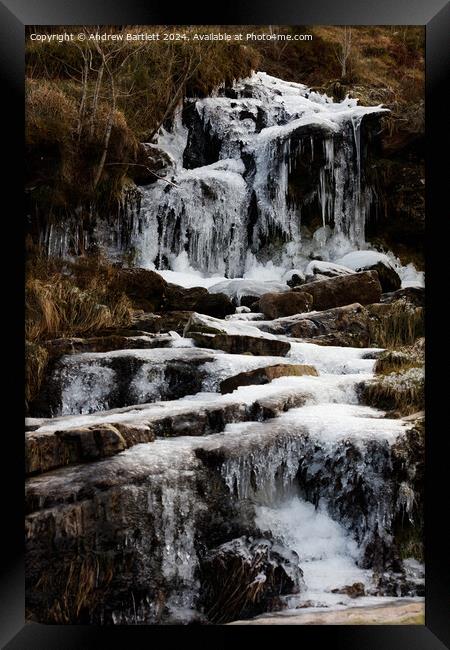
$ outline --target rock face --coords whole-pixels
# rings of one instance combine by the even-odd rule
[[[141,268],[122,268],[119,274],[116,287],[118,291],[125,293],[136,309],[143,309],[150,312],[159,311],[163,306],[165,299],[167,287],[167,283],[159,274],[152,271]]]
[[[298,292],[293,292],[289,291],[284,293],[271,293],[265,294],[260,298],[259,303],[260,310],[267,318],[272,319],[310,311],[313,300],[312,296],[304,291]]]
[[[210,348],[223,351],[232,354],[250,354],[260,356],[285,356],[290,350],[290,343],[274,339],[268,339],[261,337],[254,337],[245,335],[231,334],[210,334],[191,331],[188,335],[201,347]]]
[[[381,286],[376,271],[369,271],[367,272],[357,273],[310,283],[292,291],[301,293],[306,292],[313,296],[313,303],[312,308],[316,310],[324,310],[351,304],[357,302],[363,305],[379,302],[382,292]]]
[[[25,442],[25,466],[27,475],[42,473],[68,465],[96,460],[122,451],[125,447],[119,444],[104,449],[102,433],[106,428],[121,435],[127,449],[139,443],[153,442],[156,438],[168,438],[180,436],[203,436],[221,432],[227,424],[249,421],[260,421],[275,417],[292,408],[303,406],[308,394],[299,390],[280,387],[263,396],[254,395],[252,399],[244,403],[238,395],[234,401],[226,400],[219,393],[215,400],[189,402],[183,401],[168,404],[137,405],[83,417],[84,425],[76,424],[71,416],[47,419],[27,419]]]
[[[304,585],[302,572],[299,568],[296,554],[266,540],[254,540],[245,536],[226,543],[208,552],[201,564],[201,574],[206,587],[202,600],[208,620],[216,624],[223,624],[241,617],[252,617],[264,612],[280,609],[279,597],[285,594],[298,594]]]
[[[304,376],[302,375],[318,376],[317,370],[312,366],[300,364],[285,365],[282,364],[274,366],[269,366],[251,371],[245,372],[229,378],[221,382],[220,386],[220,390],[222,394],[230,393],[240,386],[263,384],[269,383],[274,379],[285,376]]]

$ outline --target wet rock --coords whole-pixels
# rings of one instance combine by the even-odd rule
[[[312,308],[315,310],[324,310],[351,304],[357,302],[363,305],[379,302],[382,292],[377,273],[373,271],[358,273],[332,278],[325,280],[309,283],[297,289],[293,289],[292,292],[306,292],[313,296],[313,303]]]
[[[25,470],[27,475],[31,475],[49,471],[56,468],[77,463],[82,463],[96,461],[119,453],[127,448],[139,443],[152,442],[155,438],[155,433],[148,425],[138,423],[132,424],[118,422],[113,424],[105,423],[69,429],[44,432],[28,432],[25,437]]]
[[[250,354],[260,356],[286,356],[290,349],[290,343],[274,339],[268,339],[261,337],[254,337],[245,335],[221,334],[217,335],[192,331],[188,335],[201,347],[220,350],[232,354]]]
[[[264,612],[280,609],[280,595],[299,593],[304,586],[302,570],[298,567],[298,555],[268,540],[240,537],[209,551],[203,559],[201,565],[202,602],[208,621],[217,624],[223,624],[241,617],[252,617]]]
[[[230,393],[240,386],[255,385],[265,384],[270,382],[274,379],[285,376],[301,376],[305,375],[318,376],[317,370],[312,366],[301,364],[295,364],[289,365],[280,364],[273,366],[269,366],[251,371],[241,373],[233,377],[228,378],[221,382],[219,391],[223,394]]]
[[[375,586],[374,591],[377,596],[394,598],[405,597],[425,597],[425,588],[422,580],[420,584],[415,579],[410,579],[403,573],[386,573],[375,578]]]
[[[122,350],[104,353],[86,353],[63,356],[56,362],[48,379],[43,385],[38,398],[33,404],[32,416],[43,417],[77,414],[87,414],[102,410],[119,408],[133,404],[175,399],[201,391],[206,374],[204,364],[214,359],[213,354],[193,348],[179,349],[163,348],[148,350]]]
[[[358,582],[338,589],[332,589],[331,593],[348,595],[351,598],[357,598],[365,596],[365,588],[363,583]]]
[[[140,268],[120,268],[115,285],[117,291],[125,293],[136,309],[142,309],[146,311],[153,312],[159,311],[164,304],[166,293],[168,283],[159,274],[152,271]]]
[[[304,312],[310,311],[313,300],[311,295],[302,290],[301,292],[268,293],[263,295],[259,300],[259,307],[261,312],[269,319],[274,319]]]
[[[56,468],[93,459],[84,457],[81,446],[70,443],[81,435],[93,436],[93,432],[107,423],[98,420],[104,417],[112,427],[121,434],[128,448],[137,444],[155,441],[155,437],[200,436],[222,432],[227,424],[249,421],[261,421],[275,417],[292,408],[303,406],[308,398],[301,390],[279,388],[273,395],[257,398],[252,402],[243,403],[237,396],[236,401],[225,401],[218,395],[216,401],[199,404],[196,400],[190,407],[188,402],[184,402],[184,408],[180,409],[180,403],[174,402],[152,405],[135,405],[88,416],[83,426],[75,425],[71,416],[47,419],[32,418],[26,421],[25,449],[26,475],[46,472]],[[116,447],[117,453],[122,450]]]

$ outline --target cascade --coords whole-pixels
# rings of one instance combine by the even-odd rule
[[[230,97],[220,95],[227,90],[218,91],[218,96],[199,100],[187,100],[183,123],[179,112],[171,134],[163,131],[157,145],[171,157],[172,168],[166,177],[142,189],[142,208],[134,223],[131,242],[136,252],[135,263],[150,268],[173,269],[179,256],[185,254],[188,266],[200,272],[240,278],[246,271],[246,255],[249,250],[263,261],[268,253],[289,270],[310,253],[310,246],[302,234],[302,212],[319,210],[323,227],[330,226],[335,239],[341,242],[339,253],[364,246],[364,225],[373,192],[365,181],[363,166],[362,124],[378,118],[385,109],[379,107],[359,107],[355,100],[348,99],[335,103],[329,97],[312,92],[304,85],[285,82],[263,73],[255,73],[252,77],[234,84]],[[335,257],[332,245],[321,254],[326,258]],[[174,154],[174,140],[180,149]],[[269,243],[276,241],[277,251]]]

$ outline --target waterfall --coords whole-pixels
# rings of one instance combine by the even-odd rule
[[[380,107],[359,107],[353,98],[334,103],[329,97],[311,92],[305,85],[287,83],[261,72],[233,85],[232,94],[220,89],[217,96],[199,100],[186,100],[183,122],[179,110],[171,132],[163,131],[157,146],[172,158],[172,166],[164,178],[142,189],[142,208],[134,220],[131,243],[136,252],[135,263],[150,268],[173,269],[178,257],[184,255],[190,268],[204,273],[241,277],[246,272],[247,251],[264,261],[268,252],[288,268],[293,268],[303,254],[309,255],[308,243],[302,240],[302,213],[318,204],[323,227],[330,227],[335,241],[341,242],[337,252],[343,253],[342,242],[347,243],[347,251],[364,245],[364,225],[373,192],[364,178],[361,124],[371,116],[377,118],[385,110]],[[325,260],[337,256],[331,243],[320,251]],[[303,165],[310,167],[317,183],[309,188]],[[274,240],[279,248],[274,251]]]

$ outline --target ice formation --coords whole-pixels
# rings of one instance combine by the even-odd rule
[[[136,263],[151,268],[178,270],[180,257],[185,258],[184,270],[191,269],[195,273],[223,275],[230,278],[247,276],[260,258],[267,264],[263,251],[268,239],[276,236],[282,239],[282,249],[277,254],[279,268],[285,271],[305,261],[312,248],[322,249],[324,242],[319,238],[304,246],[302,242],[302,206],[316,200],[320,206],[324,228],[332,224],[333,232],[327,233],[326,248],[342,252],[363,245],[365,218],[370,208],[371,190],[362,181],[361,122],[371,115],[381,115],[383,107],[360,107],[353,98],[334,103],[329,97],[310,91],[305,85],[285,82],[260,71],[232,86],[232,98],[220,95],[191,102],[191,117],[182,117],[179,110],[171,135],[164,131],[157,144],[170,156],[173,166],[170,178],[159,180],[144,189],[139,217],[134,221],[132,242],[137,254]],[[289,188],[298,166],[314,159],[321,161],[316,186],[300,199],[292,194]],[[274,276],[278,275],[276,264],[272,261]]]

